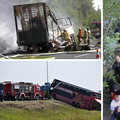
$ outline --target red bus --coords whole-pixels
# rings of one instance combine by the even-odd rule
[[[55,99],[56,99],[67,102],[68,103],[74,105],[72,106],[76,106],[80,108],[93,110],[95,109],[100,110],[101,108],[101,94],[96,92],[90,91],[92,90],[85,89],[81,87],[79,87],[75,85],[70,84],[66,82],[64,82],[60,80],[54,79],[54,80],[51,85],[51,92],[52,90],[51,96]]]
[[[101,37],[101,21],[97,22],[95,22],[91,23],[90,29],[91,31],[91,35],[97,38]]]
[[[33,83],[27,83],[23,82],[15,83],[8,82],[4,84],[4,100],[15,100],[19,99],[20,100],[31,99],[35,99],[39,100],[39,98],[42,98],[42,93],[39,85],[33,85]]]

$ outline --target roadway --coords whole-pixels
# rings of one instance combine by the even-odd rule
[[[12,57],[31,57],[29,56],[33,57],[31,56],[40,57],[52,57],[49,59],[53,58],[51,59],[96,59],[96,55],[97,54],[96,52],[98,47],[99,49],[99,53],[100,51],[100,42],[99,44],[95,44],[99,41],[101,40],[92,40],[90,41],[91,43],[91,50],[76,51],[64,51],[60,52],[48,53],[43,53],[29,54],[19,54],[9,55],[9,54],[6,56],[7,55],[3,56],[1,54],[0,58],[4,58],[2,57],[9,59],[9,58],[12,59]],[[96,46],[97,45],[99,46]]]

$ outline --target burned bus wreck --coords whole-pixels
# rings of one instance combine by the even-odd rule
[[[72,24],[70,18],[66,18],[56,19],[55,15],[54,14],[45,3],[33,3],[35,4],[31,4],[17,5],[13,6],[14,10],[15,23],[16,27],[17,37],[17,42],[18,46],[25,46],[23,47],[27,49],[27,52],[37,52],[46,51],[44,52],[53,51],[57,51],[60,45],[65,46],[65,49],[71,49],[71,46],[74,50],[75,48],[75,44],[70,45],[67,43],[60,44],[62,43],[64,38],[57,36],[60,36],[64,29],[66,29],[68,31],[72,41],[74,44],[74,32],[72,26]]]

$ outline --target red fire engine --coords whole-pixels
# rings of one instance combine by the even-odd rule
[[[101,37],[101,21],[97,21],[99,22],[95,22],[91,23],[90,29],[91,31],[91,35],[97,38]]]
[[[29,99],[35,99],[40,100],[38,99],[42,98],[42,93],[39,85],[35,85],[32,83],[18,82],[20,83],[14,83],[7,81],[6,83],[5,81],[4,88],[4,100],[16,100],[18,99],[24,101],[22,100]]]

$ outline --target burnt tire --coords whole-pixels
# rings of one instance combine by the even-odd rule
[[[80,108],[80,104],[78,103],[76,104],[77,108]]]
[[[75,102],[72,102],[72,106],[75,106]]]
[[[56,99],[56,95],[54,93],[53,98],[54,99]]]
[[[24,101],[25,100],[25,96],[23,95],[21,95],[21,101]]]

